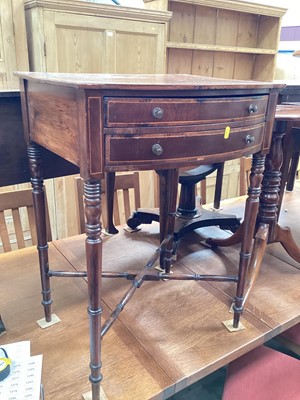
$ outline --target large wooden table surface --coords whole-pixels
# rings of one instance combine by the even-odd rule
[[[232,334],[221,324],[232,317],[228,310],[235,292],[235,284],[186,281],[147,282],[139,289],[103,340],[103,388],[109,400],[127,400],[165,399],[300,321],[300,272],[295,263],[281,251],[279,243],[267,247],[261,272],[241,320],[246,329]],[[81,394],[91,389],[87,378],[89,357],[88,319],[86,310],[87,284],[83,278],[55,278],[52,282],[54,304],[52,309],[63,321],[43,331],[35,322],[44,315],[40,301],[40,287],[37,251],[33,247],[0,255],[0,295],[1,313],[8,332],[0,337],[0,344],[23,340],[31,340],[32,355],[43,353],[43,382],[47,400],[81,399]],[[139,233],[130,233],[121,230],[119,235],[105,237],[104,256],[105,270],[137,271],[153,252],[158,243],[158,225],[145,226]],[[193,271],[199,273],[229,273],[237,268],[236,264],[238,248],[222,248],[214,251],[199,242],[199,233],[193,233],[184,238],[179,249],[178,260],[173,267],[174,271]],[[50,246],[51,269],[80,270],[85,269],[84,235],[53,242]],[[298,215],[300,188],[285,195],[281,223],[292,226],[294,236],[299,243],[300,227],[294,217]],[[114,308],[130,283],[125,280],[104,280],[103,296],[104,318],[108,317],[110,309]],[[224,210],[242,215],[244,201],[238,200],[224,206]],[[201,229],[201,236],[213,234],[227,235],[214,228]]]

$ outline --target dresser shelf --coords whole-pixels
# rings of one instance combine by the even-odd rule
[[[240,53],[263,54],[271,54],[273,55],[277,53],[277,51],[273,49],[248,48],[248,47],[225,46],[214,45],[206,44],[201,44],[182,42],[167,42],[166,44],[168,49],[178,49],[197,50],[218,51],[229,52]]]
[[[187,73],[224,78],[269,81],[273,80],[281,23],[281,18],[285,13],[287,9],[242,1],[198,0],[145,0],[145,7],[152,9],[170,11],[174,13],[169,23],[168,38],[166,45],[167,49],[167,73]]]

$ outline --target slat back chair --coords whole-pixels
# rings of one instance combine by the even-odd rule
[[[0,252],[7,252],[16,249],[24,248],[29,245],[37,245],[36,225],[33,206],[32,190],[29,187],[28,189],[14,190],[0,193],[0,235],[2,246],[0,246]],[[46,213],[47,235],[47,240],[51,242],[51,233],[48,209],[46,201]],[[29,232],[25,232],[24,227],[27,218],[28,222]],[[11,219],[12,224],[8,223]]]
[[[131,215],[132,211],[133,211],[140,207],[140,195],[139,172],[134,172],[115,176],[114,197],[114,207],[113,220],[115,225],[125,224],[127,220]],[[76,177],[77,203],[78,225],[79,233],[85,233],[85,222],[83,196],[83,181],[80,177]],[[103,180],[101,183],[101,189],[103,194],[102,199],[102,215],[101,219],[104,228],[107,228],[107,203],[105,193],[105,185]],[[133,199],[130,193],[131,189],[133,193]],[[133,201],[131,202],[131,197]]]

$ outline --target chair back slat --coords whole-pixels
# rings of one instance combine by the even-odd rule
[[[24,248],[25,246],[24,236],[23,231],[19,209],[20,208],[13,208],[12,211],[13,220],[15,233],[18,248]]]
[[[125,223],[135,209],[140,208],[140,197],[139,172],[134,172],[132,173],[121,174],[115,176],[114,199],[114,209],[113,220],[115,225],[120,225]],[[80,177],[76,177],[76,182],[75,186],[77,191],[77,203],[78,229],[80,233],[85,232],[85,221],[83,197],[83,181]],[[101,218],[103,227],[107,227],[107,200],[105,194],[105,182],[101,181],[102,202],[101,206],[102,210]],[[133,192],[133,196],[131,196],[131,191]],[[129,201],[132,200],[132,203]]]
[[[115,225],[120,225],[121,223],[120,217],[119,202],[117,191],[115,189],[114,196],[114,221]]]
[[[250,184],[250,176],[252,161],[252,157],[244,157],[240,159],[240,188],[239,195],[242,196],[247,194],[248,188]]]
[[[29,207],[27,207],[27,212],[29,224],[30,231],[31,237],[32,245],[36,245],[37,243],[37,236],[35,220],[34,211],[33,206]],[[51,241],[51,238],[47,237],[47,241]],[[47,216],[46,217],[47,219]]]
[[[0,192],[0,233],[2,245],[0,248],[0,252],[7,252],[17,248],[23,248],[29,245],[34,245],[37,243],[36,224],[33,206],[32,189],[28,187],[28,189],[15,190],[7,192]],[[46,220],[47,238],[48,241],[52,241],[48,207],[46,193],[45,194]]]
[[[75,179],[76,185],[76,194],[77,192],[76,200],[77,204],[76,205],[77,214],[78,228],[79,232],[85,232],[85,219],[84,212],[83,193],[84,195],[83,181],[80,177],[76,177]]]
[[[140,192],[139,175],[139,173],[138,172],[134,172],[133,175],[133,181],[134,193],[135,209],[137,209],[141,207],[140,201],[141,197]]]
[[[131,215],[130,204],[129,189],[124,189],[123,192],[124,211],[124,213],[127,221],[130,216]]]
[[[2,243],[3,251],[6,252],[11,251],[11,246],[8,232],[5,219],[4,211],[0,210],[0,235]]]

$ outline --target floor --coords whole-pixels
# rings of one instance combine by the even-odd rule
[[[226,376],[226,366],[221,368],[200,380],[186,389],[183,390],[175,395],[171,396],[168,400],[221,400],[223,391],[223,388]],[[289,355],[296,358],[300,360],[300,356],[299,356],[280,345],[275,339],[271,339],[271,340],[265,343],[265,345]],[[296,188],[300,188],[300,181],[296,181]],[[288,212],[286,208],[284,212]]]
[[[227,364],[232,360],[259,345],[270,340],[282,331],[300,322],[299,304],[300,300],[299,286],[300,280],[299,266],[278,246],[270,245],[267,250],[261,272],[242,319],[246,329],[234,334],[229,333],[222,324],[223,320],[231,318],[228,312],[235,290],[231,283],[183,282],[145,282],[125,308],[103,341],[103,388],[109,400],[220,400]],[[43,383],[45,388],[46,400],[79,400],[81,394],[89,390],[88,322],[86,312],[87,285],[84,279],[72,279],[56,278],[52,282],[53,310],[61,319],[61,323],[42,331],[35,322],[42,317],[37,254],[34,247],[22,250],[0,255],[0,300],[1,314],[8,331],[0,337],[0,344],[22,340],[31,340],[32,354],[43,354]],[[109,270],[134,270],[139,262],[150,256],[157,245],[158,235],[155,227],[148,227],[136,234],[123,233],[105,239],[104,257]],[[235,272],[238,249],[233,248],[213,250],[198,240],[210,230],[190,234],[182,243],[175,269],[200,273],[207,272],[208,267],[216,273]],[[84,237],[75,237],[50,243],[49,257],[52,269],[81,270],[85,269]],[[128,282],[117,280],[106,280],[103,284],[103,300],[104,318],[108,317],[128,287]],[[300,226],[293,216],[298,215],[300,186],[286,196],[282,216],[282,223],[291,226],[297,242],[300,243]],[[224,205],[224,211],[242,214],[243,203],[241,200]],[[218,232],[224,236],[227,232]],[[283,292],[282,285],[287,289]]]
[[[223,389],[226,376],[226,366],[225,366],[205,377],[189,387],[183,390],[175,395],[170,397],[169,400],[221,400],[222,398]],[[276,341],[276,338],[274,338],[264,344],[271,348],[289,355],[300,360],[300,356],[288,350]]]

